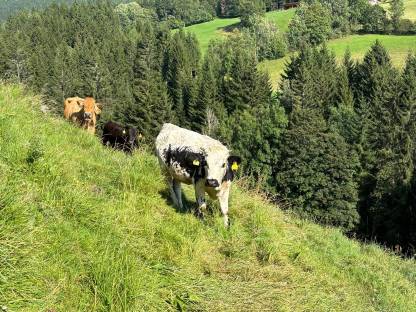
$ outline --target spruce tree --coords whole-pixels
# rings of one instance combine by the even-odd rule
[[[199,62],[200,54],[198,44],[195,36],[191,34],[186,34],[182,31],[179,31],[170,39],[166,53],[163,69],[163,77],[167,82],[168,92],[173,104],[176,117],[180,125],[187,127],[191,127],[191,115],[195,112],[197,103],[197,78],[199,71]]]
[[[336,63],[334,55],[324,46],[319,49],[315,49],[308,48],[301,51],[298,56],[293,57],[287,66],[282,76],[282,89],[281,100],[288,113],[299,108],[318,109],[324,115],[326,119],[329,118],[330,111],[337,101],[338,91],[338,82],[339,70]]]
[[[118,113],[119,119],[128,124],[137,127],[148,142],[151,142],[158,132],[164,122],[168,122],[172,120],[171,104],[168,97],[166,85],[163,81],[161,73],[156,66],[157,63],[155,50],[156,46],[156,40],[152,29],[148,27],[147,32],[142,34],[142,38],[137,44],[136,56],[133,65],[133,74],[134,78],[133,85],[133,101],[118,108]]]
[[[280,145],[280,160],[277,166],[279,171],[276,176],[277,189],[284,198],[288,199],[291,204],[292,209],[301,215],[312,219],[324,224],[339,226],[347,231],[352,230],[358,222],[359,218],[356,205],[358,200],[358,195],[355,177],[359,163],[357,156],[341,136],[336,133],[329,131],[325,120],[319,110],[313,109],[298,109],[292,112],[288,130],[284,132]]]

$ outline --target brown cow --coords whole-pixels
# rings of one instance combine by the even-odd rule
[[[68,98],[64,101],[64,118],[71,121],[76,124],[85,129],[90,133],[95,134],[95,129],[97,117],[101,112],[101,109],[99,108],[100,104],[95,102],[95,99],[91,97],[87,97],[83,99],[79,97],[74,97]]]

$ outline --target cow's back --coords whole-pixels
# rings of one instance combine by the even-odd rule
[[[191,151],[196,152],[204,152],[204,154],[219,152],[224,152],[228,151],[226,147],[218,141],[208,136],[186,129],[177,126],[169,123],[165,123],[156,139],[156,147],[158,154],[165,149],[169,148],[186,148]]]

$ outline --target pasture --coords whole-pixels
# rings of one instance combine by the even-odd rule
[[[64,121],[61,117],[40,113],[41,98],[26,93],[22,87],[1,84],[0,90],[0,303],[3,311],[270,311],[374,311],[413,311],[416,304],[416,265],[414,261],[405,260],[373,244],[363,244],[347,238],[337,229],[319,226],[286,213],[266,201],[261,193],[245,190],[243,180],[232,189],[230,205],[231,229],[225,230],[216,203],[208,202],[212,212],[203,220],[196,218],[190,210],[179,211],[172,206],[155,157],[145,146],[131,156],[102,146],[98,138]],[[185,191],[188,209],[194,206],[193,189],[188,187]]]
[[[232,34],[232,30],[239,27],[240,19],[238,18],[229,18],[221,19],[217,18],[211,21],[194,25],[185,28],[184,27],[185,31],[194,33],[200,44],[202,54],[204,54],[208,47],[209,43],[212,39],[224,38],[228,35]],[[291,10],[281,11],[266,12],[266,18],[270,21],[274,23],[280,31],[286,32],[290,21],[294,14],[295,10]]]
[[[404,17],[413,21],[416,21],[416,0],[405,0],[405,12]]]
[[[347,49],[349,49],[353,58],[360,61],[376,40],[379,40],[386,48],[390,54],[393,64],[399,68],[402,68],[409,52],[416,52],[416,36],[375,35],[370,34],[368,35],[353,35],[329,41],[327,44],[328,48],[334,52],[338,61],[342,61],[343,58]],[[285,65],[290,59],[290,55],[283,58],[275,60],[270,60],[262,62],[258,65],[260,69],[268,72],[274,89],[276,90],[279,84],[281,75],[284,71]]]
[[[409,51],[416,51],[416,36],[375,35],[370,34],[368,35],[352,35],[337,39],[331,40],[327,43],[328,47],[334,52],[338,60],[342,60],[347,48],[349,48],[353,58],[357,60],[361,59],[376,40],[380,40],[390,53],[394,65],[400,68],[402,67]],[[239,19],[235,18],[233,19],[216,19],[210,22],[195,25],[185,28],[186,31],[194,32],[200,44],[202,53],[206,51],[210,40],[223,37],[230,33],[233,28],[238,27]],[[260,63],[259,68],[269,73],[271,82],[274,90],[276,90],[280,81],[281,74],[290,58],[290,54],[283,58],[275,60],[267,60]],[[284,11],[275,11],[266,13],[267,19],[275,23],[281,31],[286,32],[288,28],[290,21],[294,15],[295,9]],[[416,20],[416,0],[405,0],[405,14],[404,18],[408,18],[414,21]]]

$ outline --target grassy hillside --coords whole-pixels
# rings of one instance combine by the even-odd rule
[[[155,157],[143,150],[130,157],[101,146],[98,139],[63,121],[39,113],[39,99],[24,94],[20,87],[0,85],[0,306],[7,306],[9,311],[277,311],[416,311],[416,263],[390,254],[373,245],[363,245],[346,238],[337,230],[318,226],[295,218],[264,202],[259,196],[234,187],[230,205],[231,227],[229,231],[223,228],[217,205],[211,203],[215,213],[202,222],[187,211],[176,211],[166,198],[166,191]],[[188,187],[186,197],[192,199],[192,190]]]
[[[240,22],[240,18],[227,18],[221,19],[217,18],[212,21],[198,24],[190,26],[185,28],[185,31],[193,32],[196,36],[200,44],[201,50],[204,54],[208,46],[210,40],[217,38],[221,38],[226,36],[230,34],[235,27],[237,27]],[[266,18],[276,24],[281,31],[286,32],[290,21],[294,14],[295,10],[291,10],[281,11],[275,11],[266,13]]]
[[[345,37],[329,41],[327,45],[335,54],[338,60],[341,61],[348,47],[349,48],[354,59],[362,59],[365,54],[374,43],[376,40],[380,40],[389,52],[391,56],[394,65],[401,68],[405,62],[407,54],[411,51],[416,52],[416,36],[405,36],[383,35],[352,35]],[[261,62],[258,67],[266,71],[270,74],[272,85],[276,89],[280,80],[280,76],[284,70],[286,62],[290,59],[290,56],[286,56],[285,58]]]

